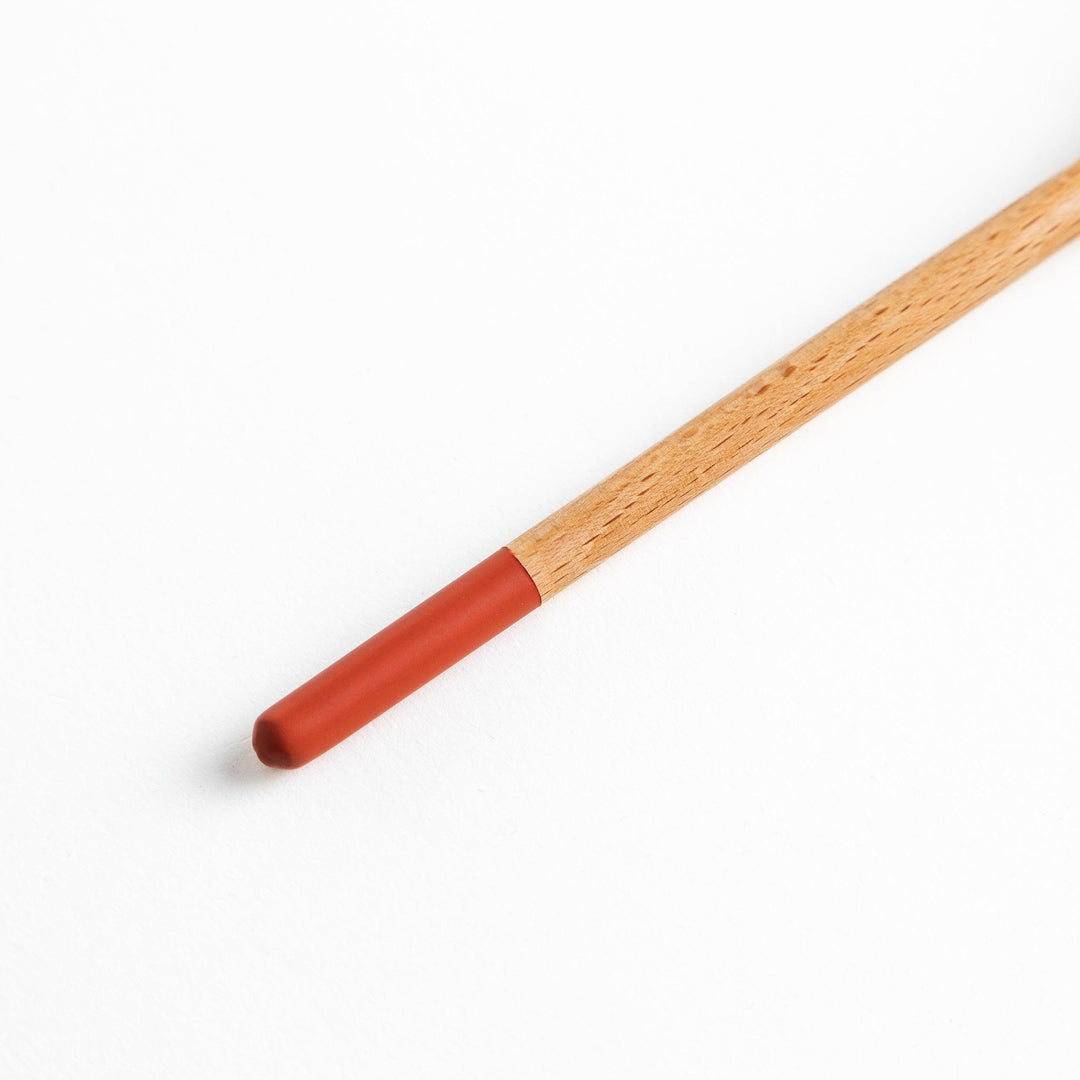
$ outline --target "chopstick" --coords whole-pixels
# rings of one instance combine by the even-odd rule
[[[267,710],[255,723],[252,744],[263,763],[291,769],[312,760],[550,598],[682,506],[1024,274],[1080,234],[1080,165],[1078,161],[904,276],[500,550]]]

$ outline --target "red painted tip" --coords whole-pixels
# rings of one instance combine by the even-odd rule
[[[252,745],[260,761],[270,767],[286,769],[298,768],[304,762],[297,759],[289,747],[286,735],[281,726],[271,717],[264,715],[258,718],[254,726],[252,736]]]
[[[508,549],[503,548],[271,707],[256,721],[251,742],[261,762],[276,768],[296,768],[320,755],[540,605],[540,596],[528,572]]]

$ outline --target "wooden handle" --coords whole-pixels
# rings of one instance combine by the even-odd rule
[[[882,291],[799,348],[715,404],[618,471],[513,541],[509,547],[530,575],[544,601],[836,401],[961,317],[1080,234],[1080,165],[1079,161]]]

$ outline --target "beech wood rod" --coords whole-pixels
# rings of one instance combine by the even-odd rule
[[[1018,278],[1080,233],[1080,161],[919,266],[709,408],[606,479],[513,541],[509,546],[535,582],[545,601],[679,508]]]
[[[916,268],[521,536],[266,711],[256,723],[252,743],[265,764],[294,768],[317,756],[552,596],[682,506],[993,295],[1080,234],[1080,166],[1077,162]]]

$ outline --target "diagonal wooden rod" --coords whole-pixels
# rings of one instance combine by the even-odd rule
[[[835,402],[1018,278],[1080,233],[1080,161],[913,270],[769,368],[715,404],[606,479],[513,541],[508,547],[527,570],[545,600]]]
[[[1019,277],[1080,234],[1080,161],[919,266],[476,567],[267,710],[256,723],[252,743],[265,764],[293,768],[310,761],[468,654],[660,521]]]

